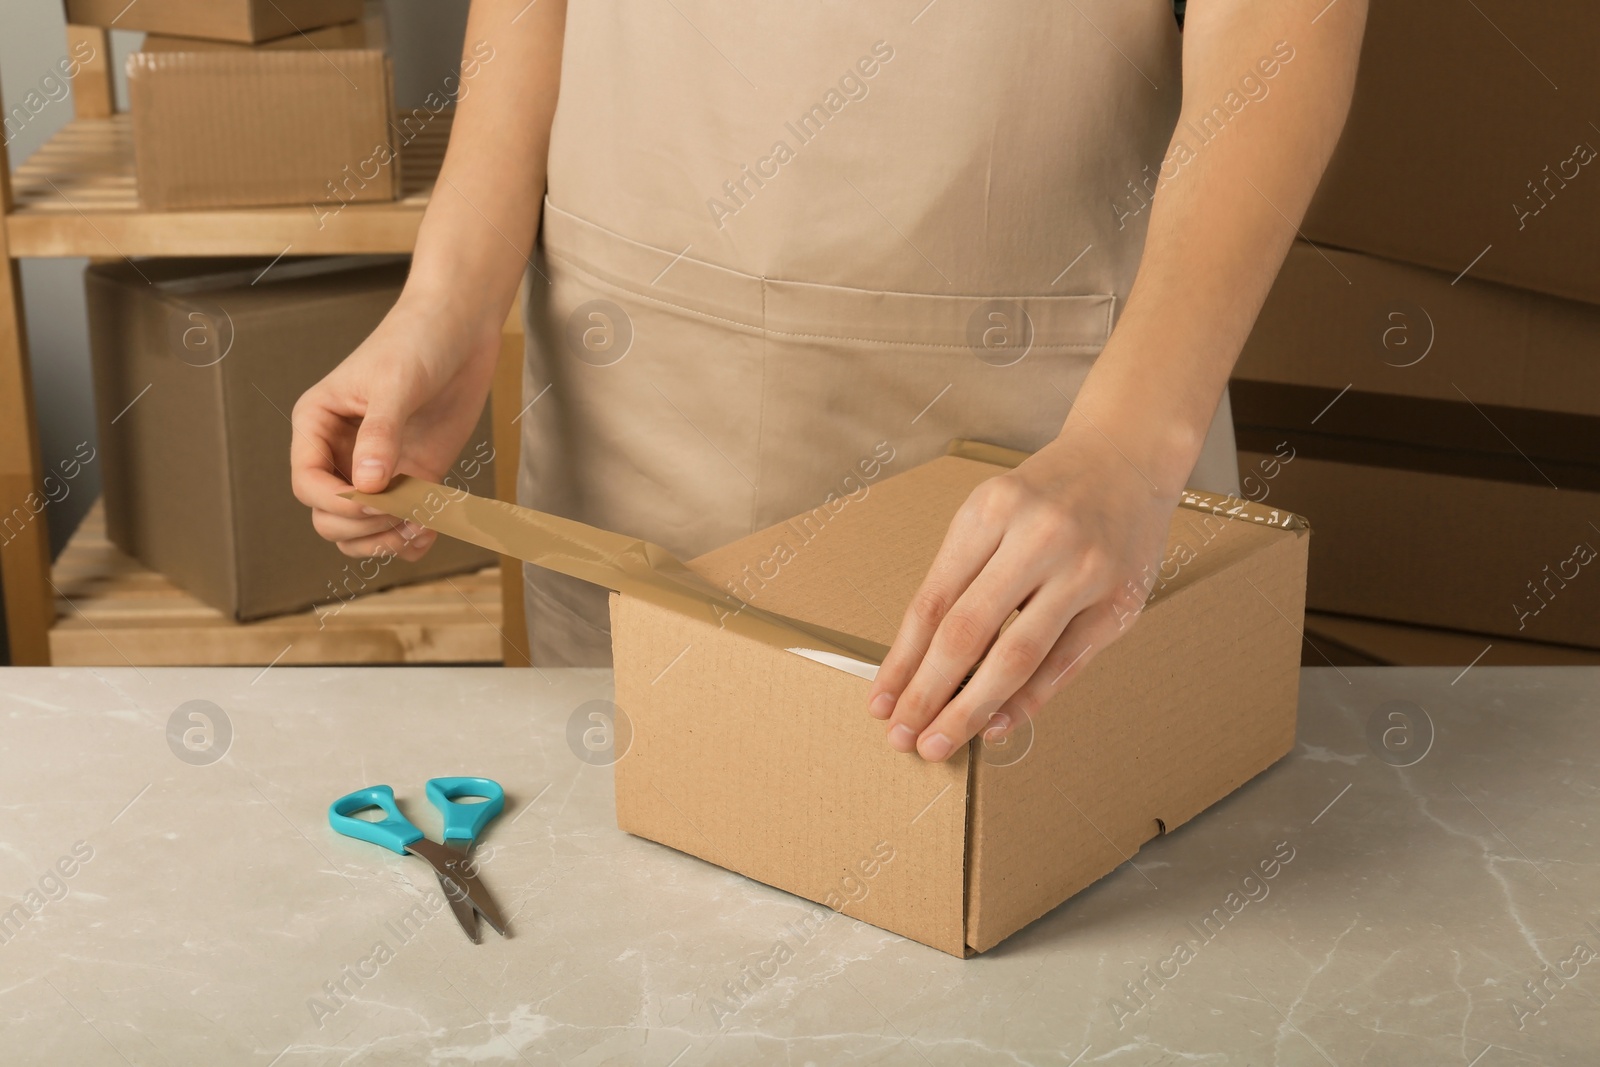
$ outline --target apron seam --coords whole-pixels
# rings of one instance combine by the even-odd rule
[[[961,350],[971,348],[969,344],[895,340],[886,340],[839,335],[793,332],[778,330],[767,331],[774,336],[802,339],[848,341],[861,344],[872,344],[893,347],[914,347]],[[1056,343],[1034,343],[1028,350],[1079,350],[1098,351],[1104,347],[1104,342],[1060,342]]]
[[[753,332],[763,332],[762,326],[718,315],[648,294],[587,268],[580,263],[558,253],[547,252],[547,257],[562,262],[567,268],[592,280],[651,304],[680,311],[704,319],[736,327]]]
[[[706,320],[759,332],[764,338],[773,337],[807,340],[836,341],[889,347],[958,350],[970,348],[968,343],[872,338],[851,335],[774,329],[768,325],[766,308],[769,286],[774,279],[758,275],[743,275],[760,284],[760,323],[751,324],[646,293],[639,288],[586,265],[583,261],[545,248],[544,254],[575,272],[637,299],[665,308],[669,308]],[[1112,328],[1116,298],[1115,293],[1084,293],[1080,294],[1050,294],[1040,297],[1025,294],[1008,298],[1020,301],[1036,299],[1104,301],[1102,338],[1096,341],[1033,343],[1031,351],[1097,352],[1104,346]],[[886,295],[920,297],[935,299],[992,299],[948,294],[902,293],[884,291]],[[815,285],[780,279],[776,280],[784,284]],[[861,293],[875,293],[880,291],[851,289]],[[826,289],[844,289],[849,287],[817,286]]]

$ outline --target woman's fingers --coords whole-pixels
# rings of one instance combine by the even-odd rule
[[[366,516],[352,518],[317,509],[312,511],[312,524],[317,533],[326,540],[341,543],[401,529],[402,520],[388,515]]]
[[[437,539],[436,533],[407,521],[383,533],[338,542],[338,549],[347,556],[362,559],[386,555],[395,556],[408,562],[414,562],[422,558]]]
[[[1008,553],[1004,541],[982,571],[958,597],[937,628],[927,653],[896,703],[888,730],[889,744],[900,751],[909,752],[918,747],[918,739],[951,699],[972,667],[982,660],[1008,616],[1033,593],[1036,584],[1019,553]],[[930,739],[935,759],[942,759],[949,751],[939,752],[937,739]]]
[[[324,405],[313,391],[300,398],[290,419],[293,427],[290,452],[291,485],[297,499],[312,509],[357,520],[367,515],[362,505],[339,495],[353,489],[348,477],[350,450],[354,440],[354,427],[345,419]]]
[[[1022,690],[1037,675],[1059,643],[1082,607],[1081,590],[1074,582],[1057,581],[1041,589],[1025,605],[1015,621],[1001,633],[966,686],[925,724],[916,742],[917,752],[929,761],[940,762],[980,732],[992,727],[1008,730],[1014,717],[1029,707],[1027,700],[1017,702]]]
[[[352,452],[353,465],[350,472],[354,486],[367,494],[382,492],[396,471],[401,451],[402,429],[410,412],[391,397],[380,393],[370,398],[360,425]]]
[[[990,730],[998,730],[1000,735],[1010,734],[1025,720],[1034,719],[1049,700],[1079,676],[1092,660],[1120,637],[1131,626],[1131,619],[1120,614],[1115,603],[1101,601],[1088,607],[1073,618],[1034,673],[980,728],[987,739]]]
[[[907,608],[894,641],[868,693],[869,712],[878,719],[889,719],[904,691],[918,673],[939,628],[959,598],[985,566],[999,544],[1002,527],[998,523],[986,527],[978,513],[976,490],[955,517],[928,573]]]

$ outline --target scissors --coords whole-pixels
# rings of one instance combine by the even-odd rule
[[[503,937],[508,935],[502,915],[473,870],[467,855],[480,832],[504,809],[503,787],[489,779],[477,777],[442,777],[429,780],[424,790],[429,800],[443,816],[443,845],[432,842],[399,811],[391,786],[379,785],[357,790],[332,802],[329,809],[329,823],[337,833],[426,860],[432,867],[458,921],[473,943],[480,943],[478,915]],[[386,818],[372,822],[354,817],[358,812],[380,808]],[[483,797],[483,804],[461,804],[453,802],[459,797]]]

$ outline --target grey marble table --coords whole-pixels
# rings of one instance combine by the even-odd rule
[[[965,962],[839,916],[807,927],[808,903],[614,829],[610,768],[568,734],[574,711],[610,692],[606,672],[276,668],[269,670],[0,670],[0,1063],[60,1064],[630,1063],[685,1066],[710,1063],[1475,1065],[1600,1064],[1600,768],[1600,672],[1580,668],[1306,671],[1297,750],[1265,775],[991,953]],[[424,829],[438,833],[421,784],[445,773],[483,773],[506,784],[509,806],[481,846],[485,879],[512,915],[513,938],[466,942],[424,865],[332,834],[323,815],[335,793],[380,780],[394,785]]]

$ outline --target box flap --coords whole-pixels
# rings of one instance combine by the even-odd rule
[[[999,467],[948,455],[870,485],[857,499],[840,498],[841,508],[820,531],[786,522],[757,532],[689,561],[689,566],[716,587],[779,614],[868,638],[885,646],[892,643],[906,609],[941,544],[950,518],[979,483],[1000,473]]]
[[[783,522],[690,560],[688,566],[731,595],[790,618],[871,639],[886,646],[892,642],[906,609],[929,569],[955,512],[978,485],[1026,456],[1015,450],[957,440],[948,455],[871,485],[859,499],[841,498],[840,510],[822,531]],[[1150,600],[1169,597],[1257,549],[1263,540],[1241,532],[1245,528],[1272,528],[1287,532],[1305,532],[1306,520],[1290,512],[1192,490],[1186,491],[1173,521],[1172,545],[1187,539],[1209,546],[1153,592]],[[1217,539],[1209,530],[1240,526],[1233,536]]]

